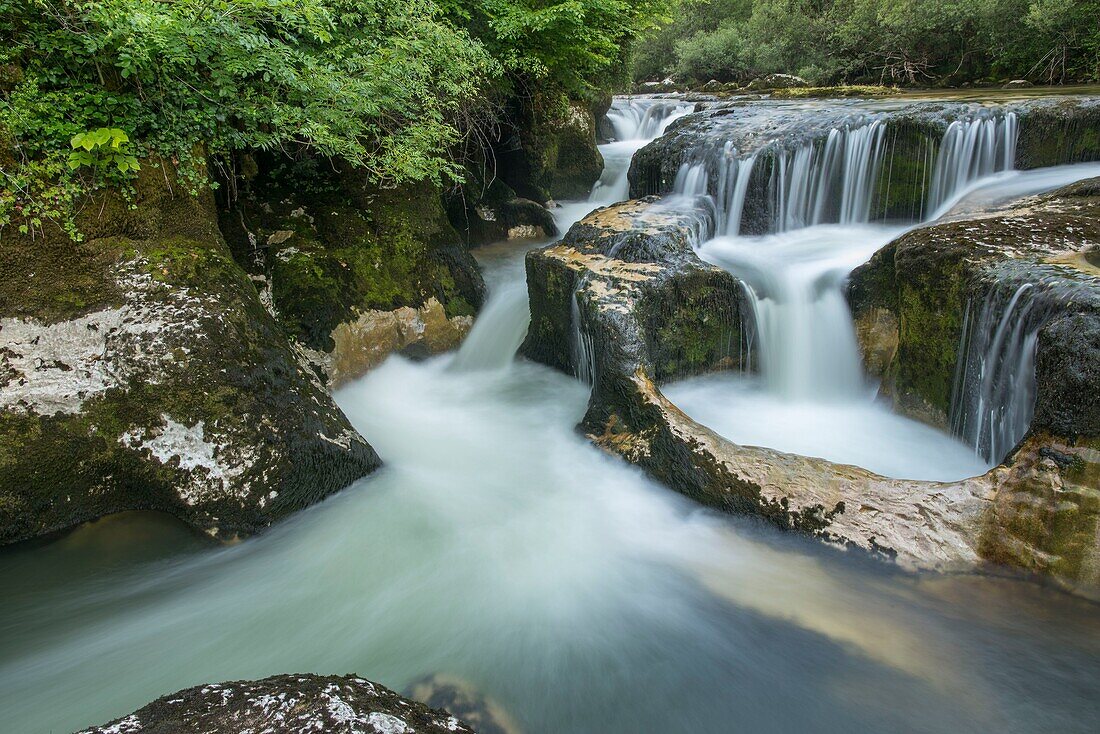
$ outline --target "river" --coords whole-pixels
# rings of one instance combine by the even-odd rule
[[[107,518],[52,541],[0,552],[0,706],[6,731],[62,732],[122,715],[158,696],[194,684],[286,672],[357,673],[399,690],[429,674],[460,678],[498,703],[523,732],[1087,732],[1100,720],[1100,618],[1095,604],[1009,577],[913,575],[755,522],[702,509],[590,445],[574,428],[585,408],[588,388],[570,377],[512,357],[526,326],[522,256],[535,242],[480,249],[491,298],[461,351],[419,363],[396,357],[336,394],[339,404],[387,462],[382,470],[246,542],[219,547],[160,516],[140,512]],[[559,210],[563,224],[601,201]],[[871,252],[846,253],[853,262]]]

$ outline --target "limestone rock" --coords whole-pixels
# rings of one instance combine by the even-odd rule
[[[298,734],[306,732],[323,732],[327,734],[435,734],[473,733],[473,729],[445,710],[430,708],[422,703],[404,698],[383,686],[355,676],[325,676],[299,674],[274,676],[256,681],[239,681],[198,686],[162,697],[126,716],[104,725],[83,730],[78,734],[175,734],[185,732],[202,732],[206,734],[239,734],[243,732],[267,732],[271,734]]]
[[[872,117],[884,123],[889,146],[874,187],[870,210],[870,220],[918,220],[926,213],[928,188],[924,183],[932,178],[932,157],[928,155],[953,121],[991,114],[991,107],[974,103],[906,100],[885,110],[880,105],[846,104],[842,105],[793,107],[783,101],[743,100],[715,101],[676,121],[664,135],[639,150],[632,159],[629,175],[631,197],[670,193],[683,162],[705,162],[712,192],[718,184],[722,162],[727,159],[727,144],[741,157],[756,156],[744,206],[742,232],[752,234],[767,232],[773,219],[774,189],[778,153],[825,140],[833,129],[865,125]],[[1100,159],[1100,97],[1074,97],[1007,101],[999,110],[1016,114],[1020,128],[1015,167],[1025,169]]]
[[[1037,417],[1039,428],[1003,465],[980,477],[945,483],[884,478],[861,468],[732,443],[687,416],[660,393],[660,383],[687,373],[742,366],[748,355],[728,347],[740,344],[742,289],[731,276],[699,261],[692,250],[693,222],[645,199],[600,209],[575,226],[560,243],[528,255],[527,268],[533,322],[522,351],[527,356],[567,372],[591,374],[593,389],[582,427],[594,443],[639,466],[674,489],[718,509],[761,516],[781,527],[813,535],[832,545],[864,551],[911,569],[974,570],[992,561],[1043,574],[1079,593],[1099,598],[1096,466],[1096,438],[1068,440],[1041,433],[1048,420]],[[905,320],[877,301],[878,312],[857,308],[857,316],[870,314],[871,330],[885,346],[876,350],[881,360],[892,346],[890,328],[895,322],[903,333],[894,362],[903,356]],[[1060,369],[1091,379],[1078,362]],[[576,361],[586,353],[591,363],[582,371]],[[574,329],[570,316],[575,311],[581,320]],[[895,283],[890,277],[877,277],[875,283]]]
[[[346,486],[380,465],[376,454],[348,422],[262,304],[255,286],[234,260],[220,237],[210,194],[196,198],[169,190],[162,172],[149,163],[137,183],[142,205],[135,211],[113,196],[87,208],[80,243],[51,228],[32,239],[6,233],[0,252],[0,544],[32,538],[108,514],[132,509],[160,509],[222,539],[249,534]]]
[[[762,91],[767,90],[809,87],[809,83],[806,80],[794,75],[784,74],[768,74],[754,79],[747,84],[747,89],[753,91]]]
[[[407,185],[390,190],[367,185],[363,172],[352,169],[332,171],[332,164],[306,160],[293,163],[262,158],[246,194],[221,219],[222,229],[228,233],[237,260],[265,283],[265,301],[270,311],[321,371],[335,362],[343,366],[337,382],[355,378],[390,352],[414,347],[420,354],[457,345],[484,298],[484,284],[473,257],[449,221],[440,190],[429,184]],[[434,324],[441,313],[449,323],[442,328],[423,328],[427,315]],[[380,340],[351,343],[352,337]],[[362,368],[358,373],[347,372],[355,363]],[[410,327],[397,333],[398,324]]]

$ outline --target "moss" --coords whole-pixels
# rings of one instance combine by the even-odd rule
[[[48,323],[74,318],[89,312],[121,304],[121,295],[109,276],[119,253],[117,247],[72,242],[58,230],[49,229],[35,239],[6,231],[0,251],[0,313],[9,316],[35,318]]]
[[[427,183],[384,190],[364,185],[361,171],[325,172],[308,160],[292,166],[266,161],[251,193],[239,203],[236,215],[223,216],[223,225],[238,232],[233,249],[238,261],[250,266],[257,256],[272,281],[272,297],[280,319],[290,334],[315,349],[332,350],[331,331],[342,322],[353,320],[358,312],[420,306],[434,296],[450,317],[473,315],[483,300],[483,284],[473,261],[447,217],[439,189]],[[259,249],[252,253],[236,219],[244,220]]]
[[[1070,585],[1094,585],[1100,581],[1100,570],[1097,566],[1096,541],[1100,518],[1100,464],[1089,459],[1100,447],[1100,441],[1093,439],[1068,447],[1046,435],[1036,435],[1015,455],[1009,481],[997,494],[980,539],[979,552],[989,562],[1017,567],[1035,573],[1049,574]]]
[[[511,145],[498,153],[499,171],[507,184],[522,197],[542,203],[554,198],[584,198],[602,173],[603,161],[596,144],[595,118],[588,105],[570,101],[556,90],[539,91],[527,98],[513,100],[510,116],[518,145]]]
[[[872,85],[840,85],[838,86],[809,87],[778,89],[771,92],[770,96],[775,99],[781,99],[851,97],[884,97],[900,94],[901,90],[895,87]]]
[[[923,415],[927,419],[943,423],[949,410],[954,370],[967,298],[964,262],[967,248],[958,246],[959,237],[965,235],[963,223],[920,230],[911,233],[895,244],[895,275],[898,291],[899,347],[889,375],[894,385],[896,398],[909,403],[910,412],[923,413],[921,404],[933,409],[933,415]]]
[[[725,273],[700,271],[673,279],[657,293],[649,293],[636,309],[644,329],[648,353],[653,363],[653,377],[659,383],[712,370],[717,367],[742,366],[742,339],[738,287]]]
[[[935,153],[942,131],[934,124],[906,120],[892,123],[888,127],[885,140],[886,154],[878,175],[870,211],[872,220],[919,221],[924,218],[925,200],[933,174]]]
[[[1056,165],[1100,160],[1100,105],[1084,106],[1072,100],[1056,105],[1041,107],[1026,111],[1020,115],[1020,131],[1017,147],[1016,166],[1024,170]]]

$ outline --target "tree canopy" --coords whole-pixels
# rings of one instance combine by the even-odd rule
[[[577,98],[592,95],[627,58],[631,40],[658,20],[662,0],[0,0],[0,36],[9,41],[0,51],[0,227],[19,217],[32,227],[44,217],[58,218],[81,192],[100,185],[124,185],[137,160],[151,156],[173,163],[185,175],[202,170],[196,163],[246,150],[308,150],[360,166],[380,185],[459,175],[452,145],[466,132],[463,123],[494,87],[508,87],[517,79],[533,81]],[[97,143],[99,130],[121,130],[126,140],[109,136]]]
[[[637,79],[652,78],[671,73],[686,81],[737,81],[768,73],[793,73],[817,83],[870,82],[926,85],[942,82],[979,82],[1022,77],[1041,84],[1100,80],[1100,0],[680,0],[674,21],[641,45],[635,69]]]

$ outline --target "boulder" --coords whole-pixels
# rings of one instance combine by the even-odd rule
[[[81,208],[81,242],[50,226],[30,237],[7,231],[0,252],[0,544],[36,537],[115,512],[145,508],[167,512],[219,538],[228,539],[253,532],[348,485],[380,465],[377,455],[338,409],[300,351],[294,348],[221,238],[211,191],[190,197],[168,168],[147,160],[137,182],[136,207],[112,193]]]
[[[1012,80],[1002,85],[1002,89],[1012,89],[1029,88],[1034,86],[1031,82],[1025,79],[1015,79],[1017,80]]]
[[[275,675],[257,681],[239,681],[198,686],[162,697],[129,715],[103,725],[83,730],[77,734],[173,734],[185,732],[201,732],[205,734],[240,734],[244,732],[266,732],[270,734],[298,734],[306,732],[322,732],[329,734],[450,734],[475,730],[446,711],[405,698],[379,684],[354,676],[323,676],[308,674]]]
[[[527,270],[533,321],[522,351],[529,358],[590,379],[593,391],[581,427],[592,442],[640,467],[675,490],[721,510],[760,516],[780,527],[812,535],[831,545],[860,550],[910,569],[966,571],[998,563],[1041,574],[1078,593],[1100,599],[1095,480],[1099,466],[1096,441],[1067,441],[1036,430],[1004,464],[979,477],[947,483],[889,479],[857,467],[762,448],[737,445],[688,417],[661,393],[660,383],[689,374],[718,369],[743,369],[752,360],[742,338],[743,288],[731,275],[699,261],[691,247],[698,223],[645,198],[598,210],[574,227],[561,242],[528,255]],[[889,333],[890,323],[884,316],[877,332]]]
[[[768,74],[751,80],[746,88],[751,91],[763,91],[777,89],[783,89],[809,87],[809,83],[800,77],[788,74]]]
[[[1038,381],[1034,425],[1062,436],[1100,436],[1100,396],[1087,385],[1100,382],[1100,356],[1096,342],[1100,335],[1100,273],[1095,263],[1100,246],[1100,180],[1093,179],[992,210],[968,213],[931,226],[915,229],[883,248],[866,264],[855,270],[850,279],[848,296],[857,325],[873,321],[884,325],[876,338],[863,328],[857,328],[865,356],[880,352],[882,343],[897,343],[888,360],[876,357],[865,363],[869,373],[884,379],[883,389],[899,411],[947,429],[967,313],[975,321],[981,306],[995,296],[1024,288],[1031,313],[1041,316],[1036,357]]]
[[[725,86],[724,84],[716,80],[712,79],[699,87],[697,91],[708,93],[716,93],[724,90]]]
[[[887,341],[892,323],[896,346],[890,359],[867,361],[868,371],[883,376],[883,391],[897,410],[945,429],[964,430],[975,377],[985,352],[976,346],[999,331],[1035,339],[1033,416],[1025,439],[991,475],[998,476],[998,487],[986,516],[978,550],[984,559],[1054,577],[1070,588],[1095,596],[1100,579],[1100,553],[1097,542],[1100,520],[1100,390],[1100,180],[1094,179],[988,211],[975,212],[911,232],[886,247],[852,275],[848,296],[857,324],[872,318],[884,323]],[[1012,304],[1006,296],[1017,296],[1014,308],[1001,306],[984,316],[988,304]],[[859,329],[865,356],[875,351]],[[1014,323],[1025,323],[1019,333],[1012,330]]]
[[[513,100],[509,110],[505,134],[496,149],[497,175],[520,197],[542,203],[555,199],[584,199],[602,173],[603,159],[597,147],[596,117],[590,104],[565,99],[559,92],[548,91]]]

